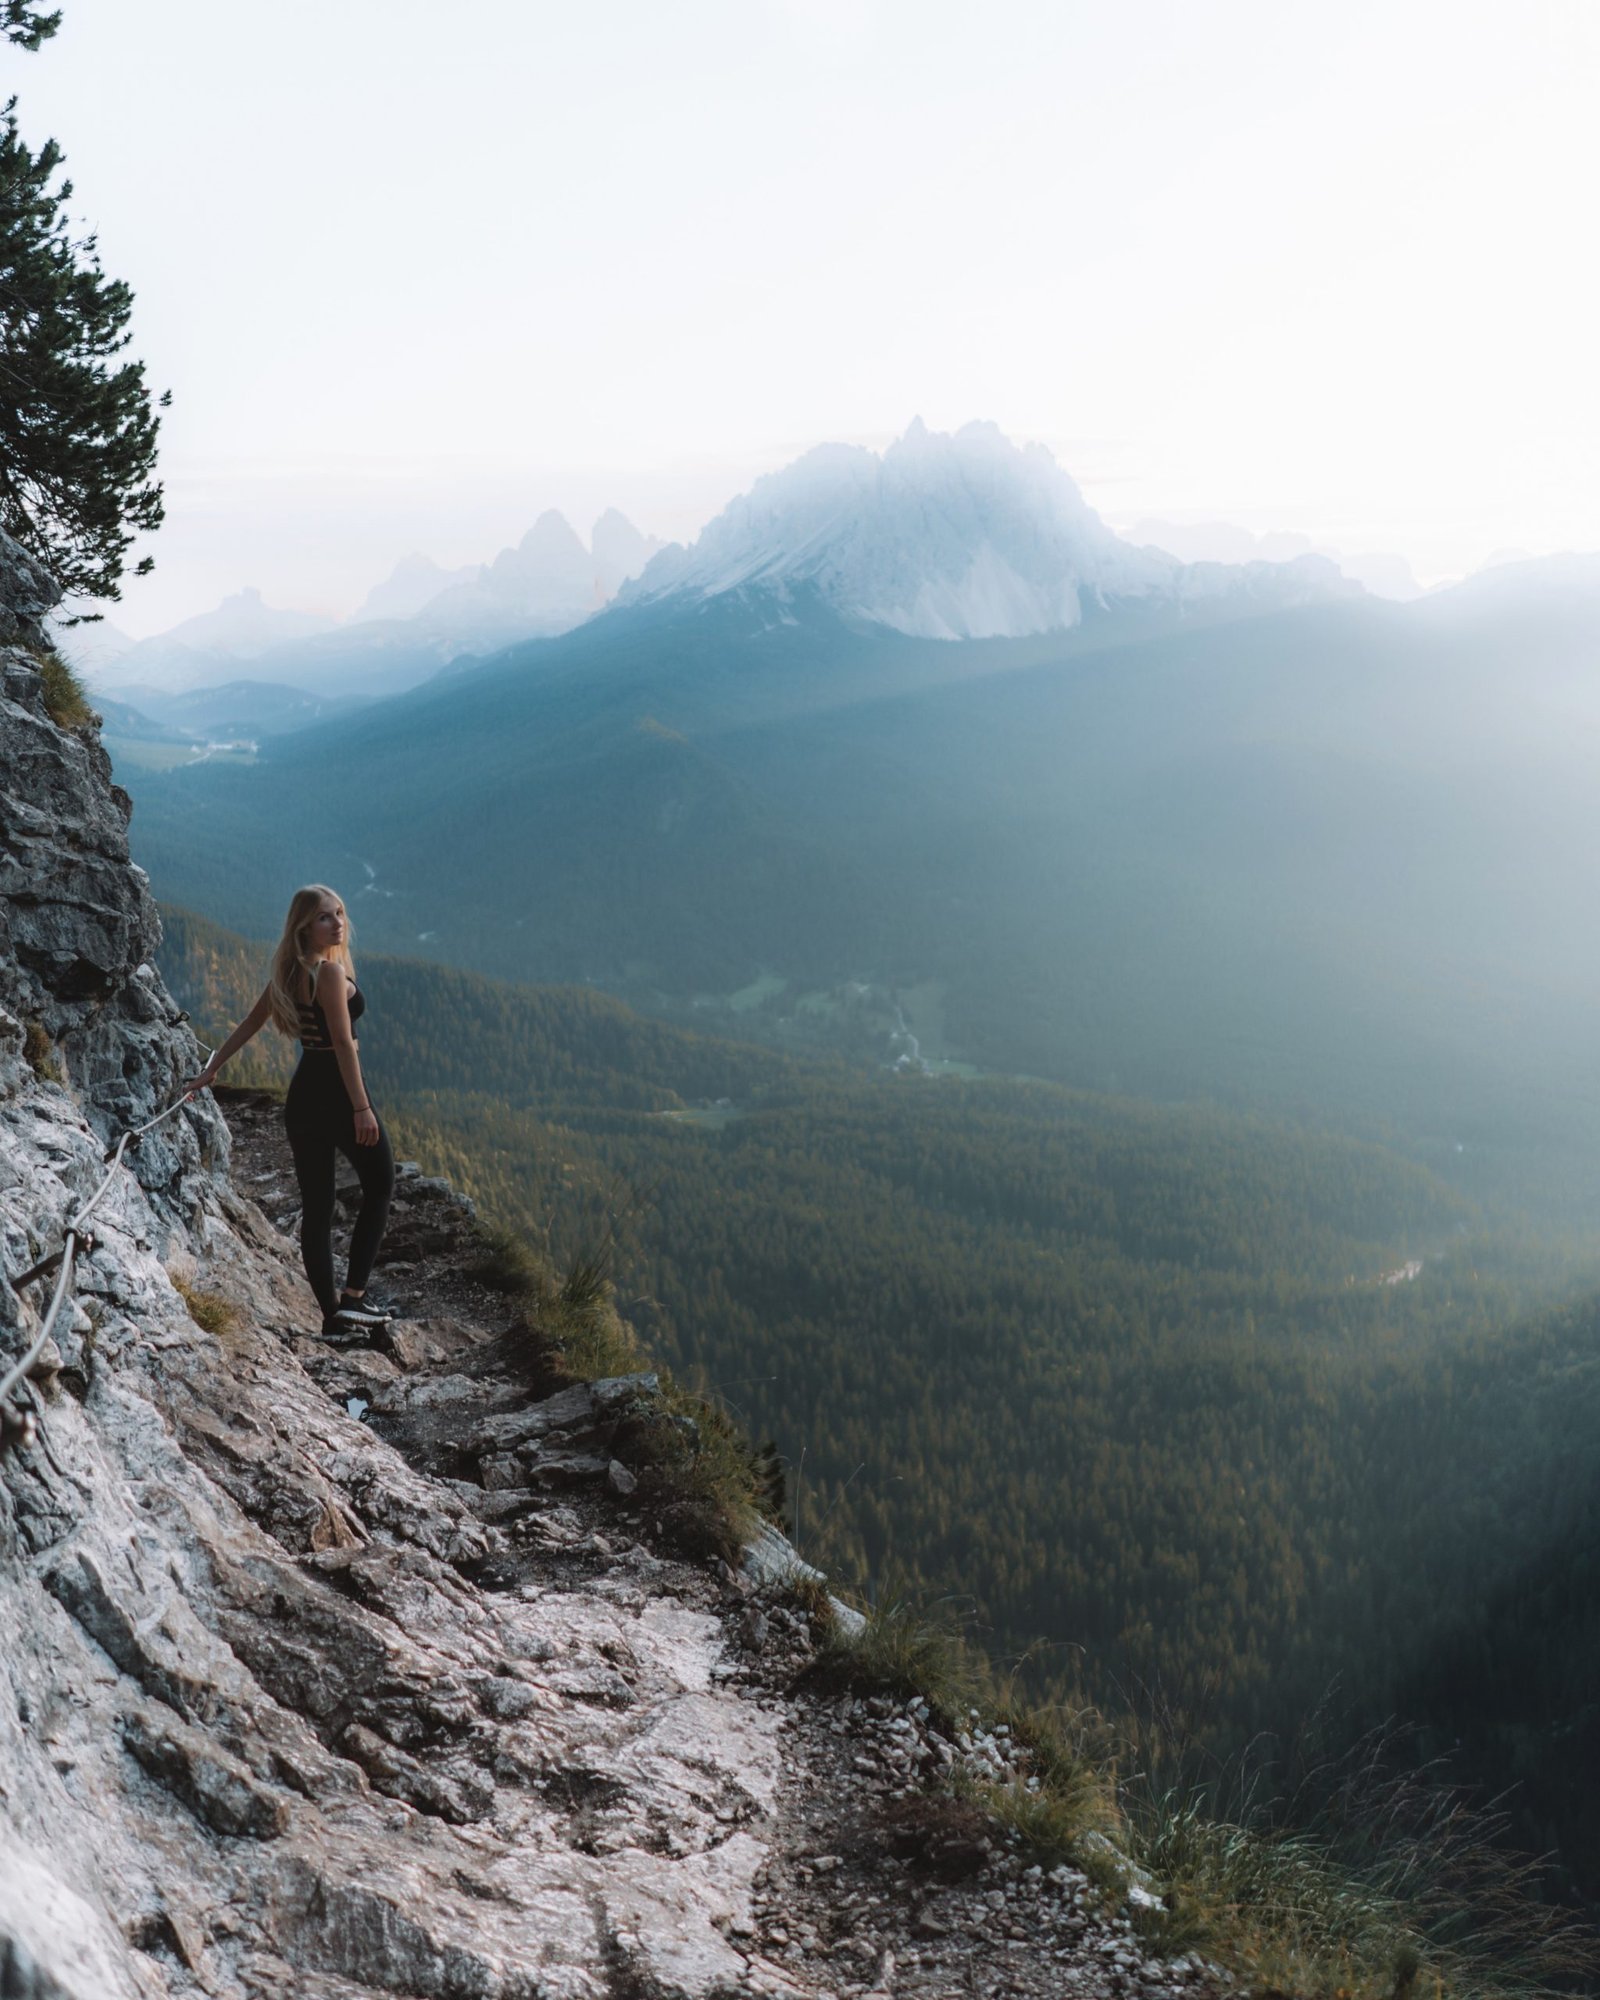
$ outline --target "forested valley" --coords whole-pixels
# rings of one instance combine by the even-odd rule
[[[365,1072],[401,1147],[471,1191],[488,1217],[562,1258],[610,1254],[620,1303],[660,1355],[777,1443],[789,1468],[789,1523],[802,1552],[869,1597],[904,1592],[960,1621],[1041,1693],[1152,1714],[1218,1759],[1316,1728],[1326,1750],[1390,1720],[1412,1725],[1409,1756],[1447,1755],[1457,1778],[1502,1793],[1522,1845],[1557,1850],[1583,1894],[1600,1892],[1600,1813],[1579,1782],[1600,1734],[1592,1677],[1600,1451],[1600,1284],[1585,1252],[1475,1208],[1413,1161],[1339,1135],[1196,1106],[1165,1107],[1021,1081],[948,1079],[795,1059],[662,1026],[584,988],[519,988],[408,960],[362,957]],[[217,1039],[260,988],[268,949],[169,911],[162,969],[203,1032]],[[268,1035],[230,1076],[282,1081],[294,1052]]]

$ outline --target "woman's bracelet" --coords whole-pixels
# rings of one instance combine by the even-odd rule
[[[372,1108],[370,1102],[360,1106],[354,1107],[355,1114],[359,1114],[365,1112],[371,1112]]]

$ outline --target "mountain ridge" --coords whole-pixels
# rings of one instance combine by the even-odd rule
[[[993,423],[971,422],[952,434],[930,432],[919,418],[880,455],[858,446],[822,445],[759,481],[706,527],[691,547],[663,551],[618,597],[625,606],[676,597],[705,599],[743,588],[761,588],[781,599],[798,584],[811,584],[838,615],[920,638],[948,640],[1030,636],[1075,628],[1089,610],[1164,600],[1180,605],[1239,594],[1267,602],[1299,602],[1358,591],[1324,558],[1304,554],[1287,563],[1184,565],[1157,548],[1133,546],[1107,527],[1043,445],[1014,446]]]
[[[416,684],[464,653],[490,651],[524,639],[569,631],[608,603],[625,580],[645,565],[660,546],[613,508],[599,516],[587,548],[563,514],[549,508],[515,546],[503,549],[489,562],[448,571],[421,554],[403,557],[347,620],[271,607],[252,586],[151,639],[109,647],[95,642],[92,626],[80,637],[69,627],[56,640],[97,691],[121,699],[152,691],[170,697],[246,678],[333,693],[386,695]]]

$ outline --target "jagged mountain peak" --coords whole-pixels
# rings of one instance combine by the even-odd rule
[[[644,535],[620,510],[609,508],[595,522],[591,537],[592,558],[597,580],[609,599],[626,580],[640,574],[650,561],[665,546],[658,538]]]
[[[583,558],[586,554],[582,541],[563,513],[556,509],[545,509],[523,537],[519,547],[523,553],[546,552]]]
[[[405,619],[413,617],[447,589],[476,581],[482,573],[480,565],[472,564],[449,571],[428,555],[415,551],[399,559],[387,578],[374,586],[348,622],[356,624],[378,619]]]
[[[667,549],[622,596],[625,602],[712,597],[751,587],[781,594],[809,586],[845,618],[939,640],[1022,635],[1075,627],[1089,609],[1164,600],[1180,603],[1242,591],[1295,598],[1339,587],[1336,573],[1256,564],[1246,571],[1192,570],[1158,549],[1135,547],[1108,528],[1046,446],[1015,444],[992,422],[974,421],[953,432],[933,431],[918,417],[880,454],[855,444],[824,444],[757,482],[709,525],[692,547]]]

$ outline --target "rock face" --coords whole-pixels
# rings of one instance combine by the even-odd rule
[[[0,1992],[90,2000],[160,1993],[483,1996],[586,1995],[612,1991],[616,1967],[668,1990],[702,1993],[737,1981],[743,1966],[716,1926],[744,1914],[763,1847],[744,1827],[773,1801],[777,1716],[720,1689],[718,1620],[618,1575],[580,1594],[556,1582],[489,1591],[466,1580],[503,1537],[450,1482],[421,1475],[313,1379],[297,1356],[314,1325],[286,1241],[228,1183],[226,1128],[208,1102],[190,1106],[147,1139],[98,1212],[73,1311],[41,1369],[38,1443],[0,1462],[0,1801]],[[5,901],[0,956],[0,1217],[6,1272],[17,1275],[60,1242],[61,1225],[99,1180],[110,1133],[152,1115],[198,1063],[198,1048],[148,962],[159,928],[147,885],[127,861],[126,810],[97,739],[50,721],[37,660],[19,646],[0,653],[0,851]],[[562,1789],[578,1786],[630,1802],[602,1842],[574,1846]],[[0,1288],[0,1356],[19,1353],[37,1322],[44,1285]],[[7,548],[15,635],[29,642],[43,597],[35,571]]]
[[[626,1456],[658,1393],[647,1374],[539,1395],[503,1306],[461,1277],[471,1204],[412,1170],[398,1189],[387,1276],[409,1288],[405,1316],[370,1350],[327,1347],[287,1237],[297,1196],[271,1108],[235,1107],[236,1146],[209,1099],[161,1125],[109,1188],[71,1305],[25,1388],[38,1434],[0,1456],[0,2000],[373,2000],[531,2000],[994,1991],[1033,1996],[1149,1991],[1152,1973],[1126,1931],[1087,1910],[1083,1878],[1008,1861],[971,1807],[919,1817],[922,1789],[966,1757],[982,1777],[1003,1751],[932,1731],[924,1708],[791,1692],[810,1649],[807,1622],[783,1592],[784,1544],[770,1535],[746,1571],[680,1564],[649,1545]],[[12,549],[0,547],[14,646],[0,650],[0,1250],[0,1365],[30,1343],[46,1287],[21,1281],[100,1177],[109,1135],[154,1113],[199,1062],[195,1041],[148,962],[158,919],[124,843],[126,811],[97,740],[51,722],[32,654],[41,580]]]
[[[39,659],[31,649],[45,644],[38,620],[59,595],[52,584],[9,538],[0,535],[0,847],[0,1006],[8,1020],[0,1035],[19,1049],[26,1041],[39,1067],[56,1073],[100,1134],[142,1122],[171,1098],[174,1084],[197,1065],[198,1046],[148,963],[160,933],[155,906],[142,872],[130,864],[126,830],[131,808],[127,795],[112,783],[109,760],[95,732],[70,733],[55,726],[45,703]],[[142,1145],[137,1170],[143,1185],[184,1209],[198,1197],[185,1181],[205,1161],[219,1166],[226,1158],[226,1130],[214,1111],[201,1107],[161,1129]]]
[[[50,610],[60,601],[61,593],[47,573],[8,536],[0,531],[0,646],[41,647],[47,643],[43,622]]]

